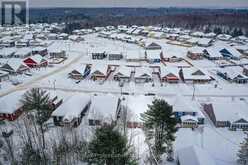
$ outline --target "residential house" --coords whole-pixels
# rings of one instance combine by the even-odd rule
[[[135,62],[144,61],[145,59],[145,54],[143,50],[127,50],[126,54],[125,55],[126,61],[131,62]]]
[[[158,44],[154,42],[150,43],[146,43],[145,45],[145,49],[148,50],[153,50],[162,49],[162,47]]]
[[[246,66],[244,66],[243,69],[243,74],[248,77],[248,67]]]
[[[208,48],[203,50],[204,54],[204,58],[205,57],[210,60],[218,60],[223,59],[223,57],[219,50],[216,48],[210,47],[212,48]]]
[[[6,37],[4,39],[3,37],[0,41],[0,47],[14,47],[15,45],[15,40],[11,39],[13,38]]]
[[[57,38],[59,40],[67,40],[69,36],[69,35],[65,33],[62,33],[58,35]]]
[[[29,45],[29,40],[23,39],[19,39],[21,40],[16,41],[15,45],[17,48],[28,47]]]
[[[190,34],[190,35],[194,37],[197,37],[202,38],[205,34],[203,32],[197,31]]]
[[[22,48],[16,49],[16,51],[14,55],[15,58],[23,58],[21,59],[26,58],[32,55],[32,50],[30,48],[26,47]]]
[[[5,71],[0,70],[0,82],[4,81],[9,80],[9,73]]]
[[[109,74],[110,72],[109,73],[109,69],[108,65],[102,64],[95,64],[97,65],[92,65],[91,68],[91,79],[96,80],[105,80]]]
[[[0,69],[1,70],[5,71],[11,74],[22,74],[28,71],[29,71],[30,68],[25,64],[21,61],[19,60],[9,60],[7,63],[3,64],[3,65]]]
[[[123,54],[121,52],[117,51],[112,51],[107,53],[108,55],[108,59],[111,60],[121,60],[123,58]]]
[[[199,122],[197,117],[190,115],[185,115],[180,117],[181,123],[181,127],[186,128],[197,128],[198,126],[198,122]]]
[[[77,42],[84,41],[84,38],[82,36],[78,35],[71,35],[67,38],[70,40],[74,42]]]
[[[33,56],[35,54],[40,54],[41,56],[45,56],[49,53],[48,52],[47,48],[43,47],[34,47],[33,49],[32,47],[32,52]]]
[[[90,108],[88,113],[87,116],[88,121],[90,126],[94,126],[109,125],[114,122],[115,122],[119,119],[121,111],[121,99],[114,95],[110,94],[105,94],[107,95],[96,95],[92,97],[92,100]]]
[[[232,47],[228,47],[221,49],[220,52],[224,58],[229,58],[237,60],[241,58],[242,54],[241,56],[241,53],[234,48]]]
[[[4,120],[13,121],[17,119],[23,112],[23,105],[20,101],[21,98],[24,93],[24,91],[16,91],[0,98],[0,120]]]
[[[51,116],[53,117],[54,124],[57,126],[62,126],[75,127],[79,126],[83,118],[87,113],[90,107],[91,103],[91,101],[90,96],[88,96],[84,94],[76,94],[70,97],[66,100],[54,111],[53,112]]]
[[[248,119],[247,104],[241,101],[230,101],[228,102],[215,102],[203,104],[203,108],[205,112],[211,120],[216,127],[227,127],[233,130],[241,129],[247,131],[248,129]]]
[[[66,58],[66,52],[63,50],[49,50],[50,59],[51,58]]]
[[[206,72],[201,69],[201,70],[196,68],[190,67],[192,68],[185,68],[181,69],[183,70],[183,78],[185,83],[207,83],[211,81],[212,79]]]
[[[45,58],[38,54],[37,54],[35,55],[34,55],[30,57],[29,57],[22,61],[29,67],[32,68],[46,67],[48,64],[48,62]]]
[[[0,49],[0,58],[9,58],[13,57],[16,51],[16,49],[14,48],[4,48]]]
[[[179,40],[178,39],[180,35],[178,34],[173,33],[171,34],[167,34],[166,38],[173,41]]]
[[[152,74],[152,69],[148,67],[137,67],[136,66],[135,71],[134,77],[135,83],[144,83],[151,82],[153,77]]]
[[[208,47],[212,45],[213,40],[208,38],[199,38],[197,42],[197,45],[201,47]]]
[[[187,53],[187,57],[193,60],[198,60],[202,59],[204,55],[203,50],[202,48],[198,47],[193,47],[189,49]]]
[[[146,50],[145,53],[145,59],[150,63],[160,63],[161,59],[162,56],[163,58],[163,52],[160,50]]]
[[[101,60],[107,57],[107,56],[106,52],[96,52],[92,53],[92,59],[94,59]]]
[[[56,40],[58,36],[56,33],[49,33],[47,37],[49,41],[50,40]]]
[[[81,80],[88,76],[90,73],[91,69],[91,65],[87,64],[88,65],[83,65],[77,68],[72,70],[68,75],[70,76],[68,77],[74,79],[78,80]]]
[[[228,41],[233,37],[231,35],[225,34],[219,34],[218,36],[217,34],[217,39],[224,41]]]
[[[228,81],[237,83],[241,84],[246,83],[248,82],[248,76],[244,75],[243,72],[242,68],[238,66],[234,67],[230,67],[220,68],[217,70],[217,75]]]
[[[200,108],[196,102],[190,99],[190,100],[185,98],[179,94],[175,97],[174,101],[172,100],[168,100],[168,103],[173,106],[173,113],[174,113],[176,118],[178,122],[183,122],[181,121],[185,119],[189,119],[189,116],[193,116],[192,117],[193,120],[197,119],[197,121],[198,125],[200,124],[204,124],[205,117],[204,116],[200,110]],[[188,124],[184,123],[188,127],[193,127],[198,126],[194,124],[189,125],[191,124],[188,123]],[[188,116],[188,117],[182,117],[184,116]]]
[[[161,67],[161,71],[160,75],[162,83],[163,82],[174,83],[178,83],[180,79],[179,78],[179,68],[175,67]]]
[[[113,78],[114,80],[122,82],[129,82],[131,78],[131,74],[134,73],[134,69],[133,67],[121,66],[119,68],[118,66],[116,73],[114,73]]]

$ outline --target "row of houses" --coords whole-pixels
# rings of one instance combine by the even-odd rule
[[[14,48],[4,48],[0,49],[0,58],[26,58],[32,55],[33,54],[39,54],[43,56],[45,56],[49,53],[48,52],[47,48],[43,47],[35,47],[33,48],[18,48],[20,49]]]
[[[198,60],[203,58],[204,57],[210,60],[214,60],[229,59],[240,60],[238,59],[242,58],[242,54],[239,51],[232,47],[210,47],[205,49],[203,48],[197,47],[193,47],[189,49],[187,53],[187,57],[191,58],[193,60]]]
[[[110,94],[102,95],[98,95],[74,94],[65,98],[58,97],[53,91],[49,93],[51,99],[49,104],[53,110],[51,117],[53,119],[54,125],[59,126],[64,126],[75,127],[79,126],[82,121],[86,119],[88,125],[92,126],[96,126],[108,124],[114,122],[116,123],[123,115],[127,115],[127,126],[130,128],[138,128],[143,126],[143,125],[140,119],[140,114],[144,112],[148,109],[148,105],[156,98],[149,96],[130,96],[120,97]],[[194,128],[198,126],[198,124],[204,124],[204,117],[199,110],[195,107],[193,108],[192,104],[188,102],[187,103],[178,97],[173,101],[169,101],[169,102],[173,108],[173,111],[180,127],[192,127]],[[0,98],[0,120],[6,120],[13,121],[17,119],[25,110],[20,100],[25,92],[23,91],[18,91],[5,96]],[[125,109],[126,113],[123,113]]]
[[[106,51],[100,52],[95,52],[90,55],[92,55],[92,59],[97,60],[102,60],[108,58],[108,60],[119,60],[124,59],[128,62],[136,62],[145,61],[149,63],[160,63],[161,61],[170,62],[178,62],[183,60],[182,58],[175,56],[168,55],[164,53],[163,52],[161,49],[154,49],[140,50],[136,49],[138,50],[127,50],[124,52],[117,51],[113,51],[105,52]]]
[[[88,64],[77,67],[68,74],[69,78],[80,80],[84,79],[89,76],[94,80],[106,80],[112,73],[113,80],[123,82],[129,82],[132,80],[137,83],[144,83],[153,81],[154,76],[156,76],[162,81],[160,82],[177,83],[182,80],[186,83],[207,83],[214,79],[209,76],[206,72],[196,68],[185,68],[181,69],[176,67],[162,67],[158,66],[146,67],[122,66],[110,65],[94,65]]]
[[[22,115],[25,110],[22,103],[20,101],[25,92],[26,91],[17,91],[7,95],[0,98],[0,120],[4,120],[13,121],[17,119],[18,117]],[[49,102],[49,106],[50,106],[52,110],[54,110],[63,103],[63,99],[59,98],[55,93],[51,92],[49,94],[51,100]]]
[[[45,67],[49,64],[48,63],[47,59],[38,54],[31,56],[23,60],[13,59],[11,59],[4,63],[0,68],[0,69],[2,73],[0,77],[2,77],[1,80],[5,79],[9,77],[9,75],[23,74],[27,72],[32,68],[36,68]]]

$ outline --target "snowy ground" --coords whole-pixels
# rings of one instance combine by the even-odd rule
[[[129,50],[142,49],[142,48],[134,44],[129,44],[119,41],[115,41],[96,37],[95,34],[85,36],[85,42],[75,43],[64,41],[56,41],[51,45],[49,46],[48,50],[57,49],[65,49],[68,53],[68,59],[60,64],[38,70],[32,70],[32,76],[21,75],[16,77],[11,77],[11,79],[20,79],[23,83],[19,86],[13,86],[10,81],[1,82],[0,97],[20,89],[28,89],[34,87],[38,87],[50,90],[55,90],[57,94],[63,97],[68,97],[76,92],[89,93],[112,93],[118,95],[122,92],[127,92],[134,95],[150,93],[165,97],[174,97],[179,93],[191,100],[194,89],[195,87],[195,99],[199,101],[219,100],[225,102],[235,99],[245,98],[245,100],[248,100],[248,85],[246,84],[242,85],[232,84],[220,78],[214,74],[214,70],[218,67],[217,64],[206,59],[195,61],[188,59],[186,55],[188,48],[175,45],[166,44],[167,40],[162,40],[148,39],[151,41],[155,41],[161,45],[165,54],[172,56],[175,55],[183,58],[196,67],[203,68],[217,81],[206,84],[197,85],[178,83],[180,84],[169,84],[165,83],[161,85],[156,79],[154,88],[151,83],[144,84],[126,83],[122,89],[119,87],[119,83],[111,80],[108,80],[103,83],[90,80],[84,80],[77,84],[76,81],[68,78],[68,73],[77,67],[83,64],[101,64],[130,65],[149,66],[149,64],[144,62],[134,63],[128,63],[124,60],[117,61],[99,60],[92,60],[90,57],[90,51],[105,51],[118,50],[122,52]],[[218,165],[232,165],[236,164],[236,155],[239,145],[243,138],[243,133],[238,131],[230,131],[226,129],[215,129],[209,121],[205,124],[203,136],[197,130],[193,131],[190,129],[180,129],[177,133],[177,138],[175,144],[175,148],[176,150],[189,145],[197,145],[207,150],[214,158]],[[144,141],[144,135],[141,129],[133,129],[128,132],[134,136],[134,144],[137,155],[140,157],[140,164],[144,164],[144,159],[143,159],[148,152],[148,148]],[[179,63],[169,63],[166,65],[177,66],[190,66],[187,62],[184,61]],[[83,126],[77,129],[87,130]],[[92,131],[86,131],[86,134],[90,134]],[[247,59],[243,59],[242,62],[247,62]],[[49,136],[54,137],[53,133],[49,134]],[[219,85],[215,89],[215,84]]]

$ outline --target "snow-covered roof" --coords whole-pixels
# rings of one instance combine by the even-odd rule
[[[220,68],[216,71],[223,73],[226,73],[229,78],[232,79],[239,77],[242,78],[240,77],[244,78],[248,78],[248,77],[243,74],[243,71],[241,67],[237,66],[235,67],[230,67]]]
[[[229,40],[233,37],[231,35],[225,34],[219,34],[217,37],[218,39],[223,40]]]
[[[193,68],[195,67],[191,67],[189,68],[183,68],[183,72],[184,78],[186,81],[187,79],[194,80],[209,80],[211,79],[209,75],[204,71],[202,70],[204,69]]]
[[[220,50],[214,47],[210,47],[210,48],[205,49],[205,52],[206,50],[209,56],[210,57],[214,58],[218,58],[223,57],[221,53],[218,51]]]
[[[136,67],[135,69],[135,73],[134,77],[136,78],[140,78],[145,77],[143,78],[147,77],[152,78],[152,69],[148,67]]]
[[[185,116],[181,116],[180,118],[182,122],[189,121],[191,121],[198,122],[198,118],[194,116],[190,115],[183,115]]]
[[[106,75],[107,74],[108,66],[107,64],[102,64],[98,63],[97,65],[96,63],[92,65],[91,68],[91,74],[94,74],[95,72],[99,72],[103,74],[104,75]]]
[[[20,100],[25,91],[17,91],[7,95],[0,98],[0,113],[12,114],[13,113],[19,108],[22,106],[22,102],[21,104]]]
[[[146,54],[147,59],[160,59],[160,56],[162,52],[161,50],[146,50],[145,54]]]
[[[21,59],[13,59],[13,58],[9,60],[5,63],[8,64],[15,72],[18,71],[19,68],[23,67],[28,68],[28,66],[25,66],[27,65],[23,63]]]
[[[246,119],[244,120],[248,121],[248,117],[247,104],[243,102],[239,101],[233,101],[231,102],[212,102],[212,104],[215,116],[217,121],[227,121],[234,122],[241,119]]]
[[[197,31],[190,34],[193,36],[201,37],[205,35],[203,32]]]
[[[212,40],[213,39],[205,38],[199,38],[197,42],[199,45],[209,45],[209,44]]]
[[[24,56],[31,53],[32,51],[32,49],[27,47],[23,47],[25,48],[20,48],[16,50],[15,55],[22,56]]]
[[[96,120],[100,120],[106,122],[110,122],[116,118],[116,114],[118,105],[118,102],[119,98],[118,97],[111,94],[106,94],[108,95],[100,95],[94,96],[92,97],[92,101],[90,109],[88,115],[88,119]]]
[[[161,67],[161,74],[160,72],[162,78],[163,77],[169,75],[167,74],[172,74],[178,77],[179,79],[179,73],[178,75],[179,71],[179,68],[177,67],[172,67],[166,66],[168,67]]]
[[[30,57],[30,58],[38,64],[42,63],[43,60],[45,60],[45,58],[38,54],[36,54]]]
[[[4,49],[0,49],[0,55],[3,56],[7,56],[11,55],[16,52],[16,48],[2,48]]]
[[[204,49],[200,47],[193,47],[188,50],[188,51],[195,54],[202,54]]]
[[[61,104],[52,114],[52,116],[59,116],[63,117],[63,119],[71,120],[80,116],[80,114],[86,105],[91,101],[90,96],[83,94],[76,94],[70,97]]]
[[[114,75],[120,75],[118,76],[122,75],[120,76],[130,77],[131,76],[131,72],[135,69],[133,67],[121,66],[118,68],[117,69],[117,70]]]
[[[184,148],[183,148],[177,151],[178,159],[180,163],[180,165],[216,165],[215,161],[214,160],[207,151],[203,150],[203,149],[196,146],[189,146]]]
[[[178,93],[176,97],[175,97],[174,101],[172,100],[168,100],[169,102],[173,107],[173,112],[199,112],[199,111],[198,107],[199,108],[196,103],[197,102],[190,100],[185,99],[187,98],[183,98],[183,96],[179,94]]]
[[[144,59],[145,53],[144,55],[144,50],[133,49],[131,50],[127,50],[125,53],[127,61],[128,60],[135,59],[135,60],[138,59]]]
[[[240,52],[234,48],[232,47],[226,47],[221,50],[225,49],[230,53],[231,53],[232,56],[239,58],[242,56]]]

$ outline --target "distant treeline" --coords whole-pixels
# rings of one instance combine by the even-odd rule
[[[30,9],[30,20],[32,23],[43,22],[67,22],[71,29],[82,28],[90,28],[96,26],[103,26],[112,25],[116,26],[121,24],[128,25],[156,25],[172,27],[180,27],[189,29],[193,30],[210,31],[215,31],[221,33],[227,33],[231,34],[235,31],[243,32],[242,34],[248,35],[248,9],[201,9],[179,8],[52,8],[48,9]]]

